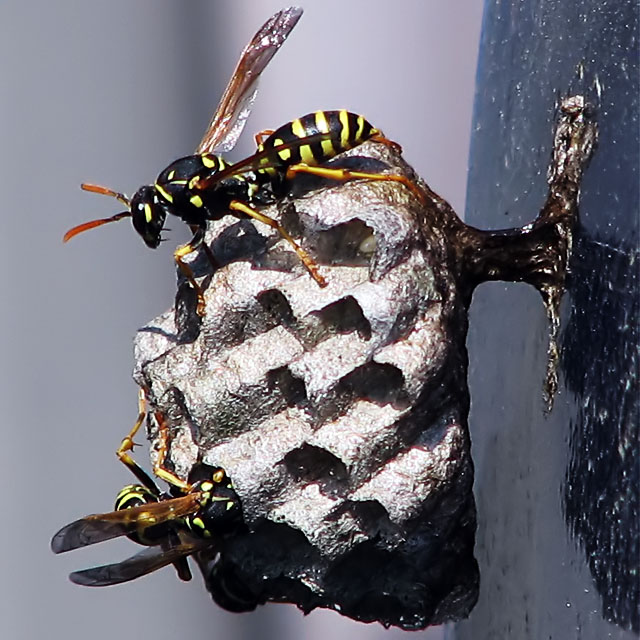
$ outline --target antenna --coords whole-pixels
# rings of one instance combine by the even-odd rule
[[[85,183],[81,183],[81,189],[87,191],[116,198],[120,202],[126,206],[129,210],[117,214],[108,218],[98,219],[87,222],[76,226],[68,230],[63,237],[63,242],[66,242],[75,236],[83,232],[103,225],[108,223],[115,222],[126,217],[131,217],[130,204],[130,200],[123,194],[102,186]]]

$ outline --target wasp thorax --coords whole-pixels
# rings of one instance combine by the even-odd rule
[[[131,201],[131,211],[133,226],[142,238],[147,246],[151,248],[157,248],[160,243],[160,235],[164,225],[166,214],[162,206],[158,203],[156,191],[153,186],[142,186],[134,195]]]

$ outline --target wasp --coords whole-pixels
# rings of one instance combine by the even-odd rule
[[[216,540],[237,531],[242,525],[240,501],[225,471],[220,468],[213,469],[208,477],[163,494],[151,477],[138,467],[135,474],[143,483],[125,486],[117,495],[114,511],[86,516],[63,527],[52,537],[51,548],[57,554],[124,536],[148,548],[120,562],[72,572],[69,577],[73,583],[85,586],[109,586],[133,580],[173,563],[179,576],[185,582],[191,579],[187,556],[214,547]]]
[[[311,257],[278,222],[260,211],[257,206],[273,203],[286,189],[286,184],[301,172],[337,180],[361,179],[394,181],[404,184],[419,198],[423,197],[421,190],[405,176],[352,171],[321,166],[342,152],[372,140],[398,147],[362,116],[345,111],[318,111],[292,121],[274,131],[265,131],[256,136],[257,152],[239,162],[230,165],[218,154],[233,148],[244,126],[256,93],[259,76],[289,35],[302,15],[302,8],[290,7],[275,14],[258,31],[244,50],[195,154],[176,160],[160,173],[153,185],[142,186],[130,199],[123,194],[101,186],[88,184],[80,185],[85,191],[116,197],[127,209],[113,216],[84,223],[69,230],[64,237],[65,242],[79,233],[130,216],[134,227],[149,248],[158,248],[167,215],[174,215],[190,226],[194,236],[188,243],[177,248],[174,253],[176,264],[198,293],[198,312],[203,315],[204,297],[192,271],[183,259],[202,246],[207,223],[231,214],[241,218],[252,218],[275,229],[292,247],[310,274],[321,287],[328,284]],[[215,267],[215,261],[205,244],[204,250]]]
[[[193,482],[183,480],[163,466],[168,448],[169,428],[161,411],[153,412],[158,428],[159,444],[153,470],[155,475],[169,484],[169,492],[162,492],[154,480],[128,453],[134,446],[133,438],[147,416],[146,393],[141,389],[139,396],[139,416],[128,436],[124,438],[117,453],[119,458],[136,477],[140,483],[125,486],[116,497],[114,511],[86,516],[65,526],[52,537],[51,548],[57,554],[123,536],[149,548],[119,563],[95,567],[70,574],[71,582],[87,586],[106,586],[132,580],[173,563],[180,579],[187,581],[192,578],[187,560],[188,556],[212,547],[218,538],[243,528],[240,501],[224,469],[198,465],[191,474]]]

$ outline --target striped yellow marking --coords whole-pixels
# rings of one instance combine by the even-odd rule
[[[175,174],[175,170],[171,170],[167,177],[168,182],[169,180],[170,182],[173,178]]]
[[[195,526],[203,531],[205,530],[205,525],[203,521],[200,517],[193,517],[191,520],[194,526]]]
[[[333,157],[336,153],[331,139],[321,141],[321,146],[324,157],[329,158]]]
[[[127,485],[117,494],[117,498],[115,499],[119,500],[122,497],[129,494],[130,493],[135,493],[138,491],[139,487],[136,485]]]
[[[301,162],[308,165],[312,165],[317,164],[311,148],[309,144],[304,144],[299,147]]]
[[[173,180],[172,179],[171,184],[176,185],[186,185],[188,181],[185,179],[182,179],[178,180]]]
[[[146,502],[150,497],[147,491],[141,490],[137,487],[131,487],[125,490],[124,490],[119,493],[117,498],[117,502],[122,503],[134,499],[138,499]]]
[[[151,205],[149,203],[145,203],[144,207],[145,219],[147,223],[150,223],[153,217]]]
[[[201,158],[203,165],[207,168],[211,169],[216,167],[217,165],[217,160],[214,156],[202,155]]]
[[[278,157],[283,161],[288,161],[291,157],[291,149],[284,149],[277,152]],[[278,147],[284,144],[284,140],[278,138],[278,139],[274,140],[274,147]]]
[[[326,117],[325,113],[322,111],[315,111],[315,120],[316,126],[319,132],[324,133],[329,133],[330,131],[329,124]]]
[[[349,132],[350,128],[349,125],[349,118],[347,110],[341,110],[339,113],[339,119],[341,126],[341,136],[340,141],[341,147],[344,151],[349,148]]]
[[[155,188],[164,199],[171,203],[173,203],[173,196],[165,190],[163,186],[157,183],[156,182],[155,187]],[[145,212],[146,214],[146,209]]]
[[[330,133],[330,126],[325,113],[321,111],[317,111],[315,114],[315,121],[317,129],[321,133]],[[322,152],[324,157],[333,157],[336,153],[333,146],[332,139],[322,140],[321,145]]]
[[[291,131],[296,137],[301,138],[306,136],[306,131],[300,119],[296,119],[291,122]]]
[[[359,115],[357,118],[357,124],[358,126],[354,139],[357,143],[361,141],[361,137],[364,129],[365,120],[363,116]]]
[[[330,158],[336,155],[336,150],[335,150],[331,139],[321,141],[321,146],[324,158]]]
[[[203,203],[202,199],[198,194],[191,196],[190,200],[191,204],[198,208],[202,208],[203,207]]]

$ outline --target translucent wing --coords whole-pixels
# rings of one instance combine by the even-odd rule
[[[303,13],[300,7],[289,7],[277,13],[268,20],[255,35],[244,50],[223,95],[218,107],[196,151],[197,154],[216,151],[225,152],[234,147],[243,129],[257,91],[257,82],[261,73],[287,38]]]
[[[95,567],[74,572],[69,575],[69,579],[74,583],[79,585],[96,587],[114,585],[133,580],[168,565],[176,562],[211,545],[211,541],[200,539],[195,539],[167,549],[156,546],[147,548],[125,560],[117,563]]]
[[[170,522],[196,512],[200,506],[201,492],[195,492],[187,495],[141,506],[107,513],[90,515],[66,525],[53,536],[51,543],[52,550],[56,554],[91,545],[142,530],[146,528],[166,522]]]

